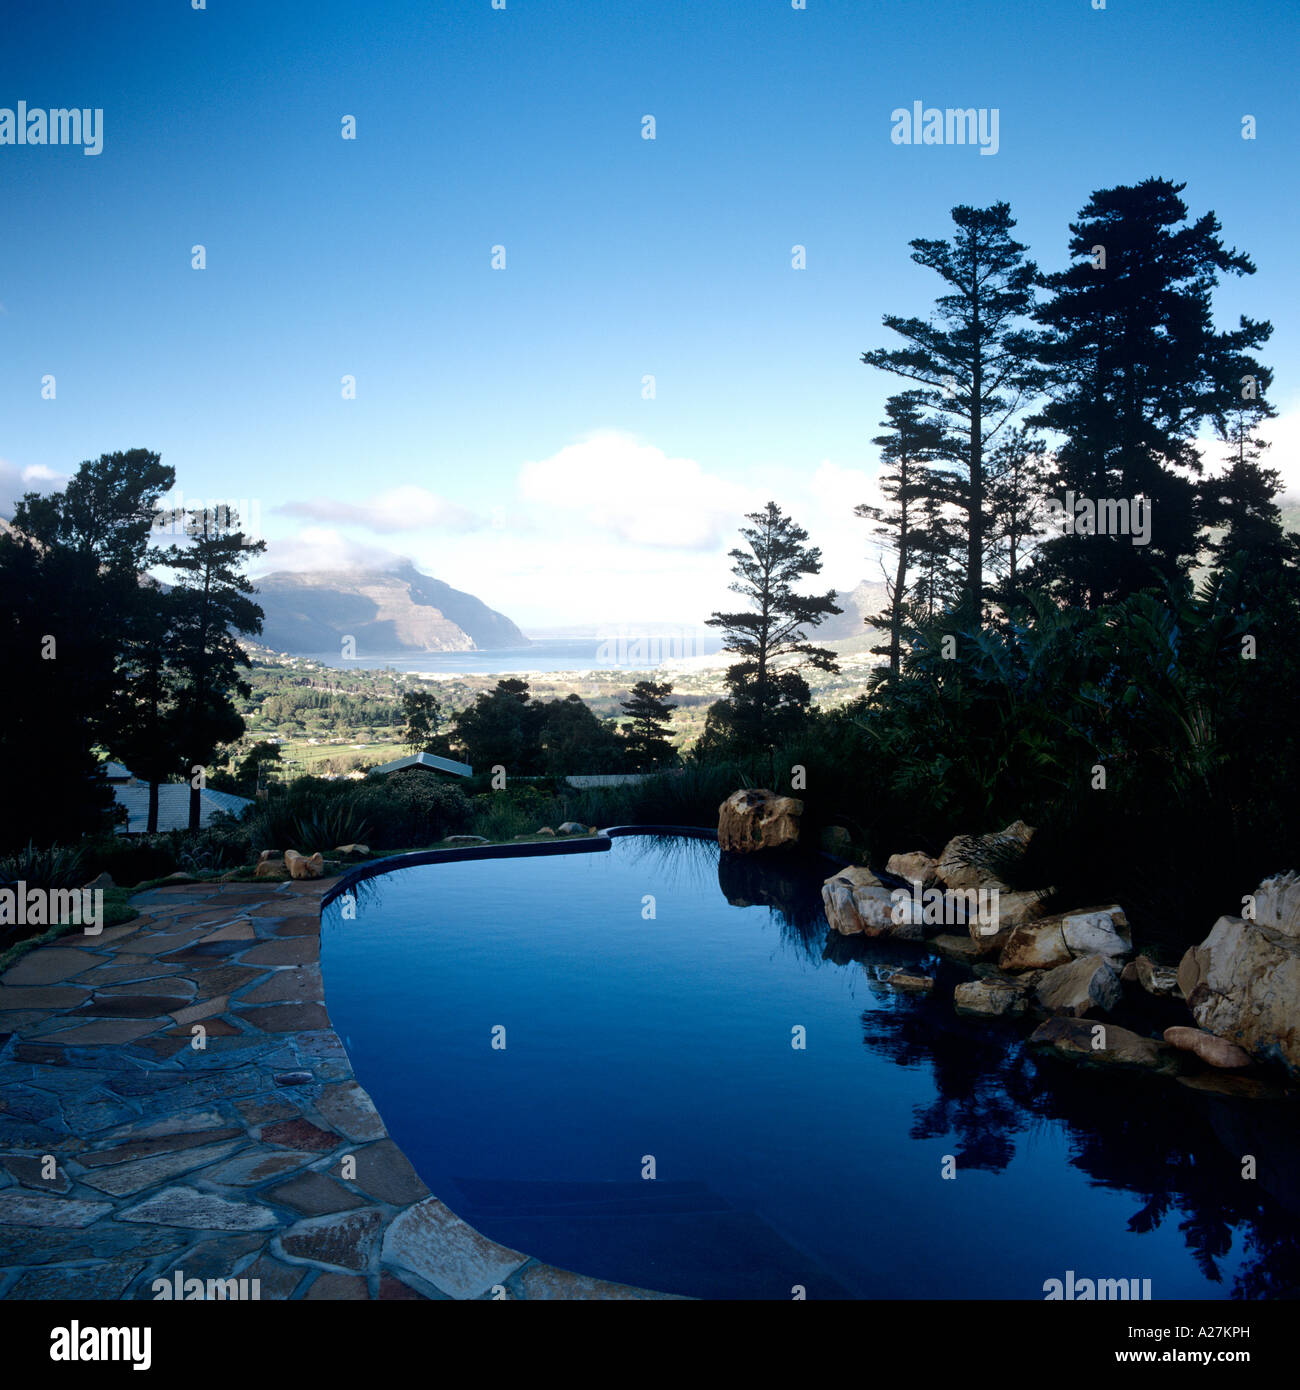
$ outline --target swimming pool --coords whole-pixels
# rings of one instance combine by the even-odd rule
[[[491,1239],[580,1273],[675,1293],[721,1298],[1043,1298],[1048,1279],[1150,1279],[1153,1298],[1284,1296],[1297,1290],[1300,1252],[1293,1110],[1209,1097],[1155,1077],[1083,1070],[1028,1054],[1023,1029],[954,1015],[949,971],[923,945],[845,938],[827,929],[818,894],[828,863],[722,856],[712,840],[640,834],[615,839],[601,852],[468,860],[403,868],[356,885],[354,921],[337,897],[323,911],[322,959],[330,1017],[390,1131],[435,1194]],[[882,978],[903,965],[937,975],[932,996],[899,995]],[[1257,1154],[1259,1179],[1242,1181],[1242,1154]]]

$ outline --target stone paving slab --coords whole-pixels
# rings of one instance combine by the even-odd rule
[[[150,1299],[154,1279],[258,1278],[262,1298],[403,1301],[507,1297],[523,1299],[652,1299],[665,1297],[552,1268],[486,1239],[429,1193],[355,1078],[342,1043],[330,1025],[319,964],[320,898],[338,879],[263,884],[175,884],[135,895],[141,918],[122,926],[34,949],[0,978],[0,1299]]]

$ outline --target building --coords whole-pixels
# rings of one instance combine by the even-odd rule
[[[472,769],[470,765],[437,755],[425,752],[419,752],[381,765],[371,770],[371,775],[385,775],[413,767],[421,767],[459,777],[467,778],[472,776]]]
[[[133,776],[122,764],[110,762],[105,765],[105,773],[113,791],[115,803],[127,811],[127,824],[118,828],[120,834],[140,834],[148,831],[149,785]],[[189,806],[190,788],[188,783],[163,783],[158,785],[158,831],[186,829],[189,823]],[[253,804],[252,800],[229,793],[206,788],[200,792],[200,828],[208,826],[214,813],[218,811],[239,817],[245,809]]]

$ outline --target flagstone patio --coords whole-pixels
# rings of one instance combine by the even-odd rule
[[[155,1279],[259,1279],[262,1299],[394,1299],[629,1299],[665,1297],[561,1271],[489,1241],[431,1195],[393,1140],[353,1072],[325,1008],[319,963],[320,899],[337,879],[277,884],[177,884],[154,889],[133,899],[142,916],[96,936],[72,935],[28,953],[0,977],[0,1299],[152,1299]]]

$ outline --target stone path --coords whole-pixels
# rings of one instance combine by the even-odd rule
[[[94,936],[72,935],[28,953],[0,978],[0,1299],[152,1299],[155,1279],[258,1279],[263,1299],[469,1299],[505,1296],[521,1299],[632,1299],[665,1297],[558,1270],[487,1240],[428,1193],[358,1083],[325,1009],[319,961],[320,897],[337,879],[277,884],[191,884],[160,887],[133,899],[142,917]]]

